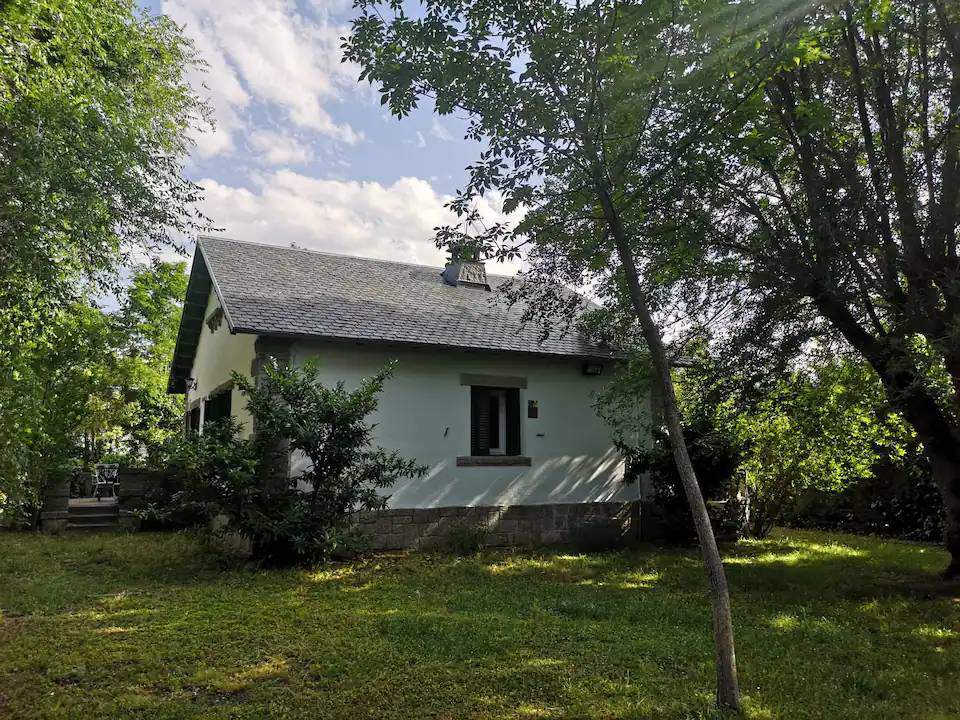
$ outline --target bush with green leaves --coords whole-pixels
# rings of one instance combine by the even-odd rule
[[[720,431],[705,417],[698,417],[688,422],[684,428],[684,435],[701,490],[707,502],[716,535],[722,538],[736,538],[742,533],[744,522],[744,508],[739,502],[736,472],[740,458],[740,451],[729,436]],[[696,536],[690,511],[665,432],[655,430],[652,447],[644,451],[632,451],[624,446],[621,450],[628,459],[628,470],[637,477],[648,472],[653,493],[656,534],[668,543],[687,544],[693,542]]]
[[[795,508],[786,516],[786,523],[792,526],[843,531],[884,536],[916,541],[939,542],[943,541],[944,519],[942,499],[933,477],[929,462],[919,447],[913,446],[901,457],[886,456],[875,464],[870,475],[837,492],[813,490],[801,494]]]
[[[718,421],[743,449],[738,472],[750,498],[750,530],[755,537],[765,537],[774,526],[792,515],[798,501],[804,495],[816,491],[837,494],[852,485],[871,478],[878,463],[886,456],[894,458],[902,455],[911,433],[900,417],[889,410],[882,387],[874,372],[861,361],[829,359],[785,376],[758,397],[750,400],[731,395],[717,407]]]
[[[164,527],[205,526],[220,515],[229,518],[241,517],[246,511],[247,505],[255,500],[262,453],[258,443],[241,437],[241,427],[233,418],[205,424],[202,434],[193,433],[171,439],[167,445],[163,471],[147,496],[147,507],[139,512],[141,519],[149,525]]]
[[[393,368],[389,366],[361,382],[357,389],[348,391],[342,382],[330,388],[322,384],[316,364],[309,363],[302,367],[268,367],[258,383],[234,373],[233,380],[245,395],[257,428],[256,440],[241,439],[237,423],[205,425],[203,434],[178,443],[171,458],[174,492],[167,491],[168,502],[158,502],[152,512],[157,519],[202,526],[219,517],[218,532],[238,534],[250,542],[254,558],[272,564],[311,563],[354,552],[364,543],[351,516],[357,511],[385,509],[388,499],[380,492],[402,478],[423,476],[426,468],[393,452],[372,445],[373,427],[367,419],[377,409],[378,397]],[[288,450],[305,460],[304,469],[295,475],[277,471],[275,448],[280,437]]]

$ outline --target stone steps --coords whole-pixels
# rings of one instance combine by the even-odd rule
[[[70,530],[89,532],[104,532],[117,530],[119,526],[119,508],[115,502],[102,502],[102,503],[79,505],[70,505],[67,527]]]

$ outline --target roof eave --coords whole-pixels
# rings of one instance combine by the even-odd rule
[[[201,335],[211,287],[215,292],[231,333],[236,332],[230,313],[210,265],[203,250],[202,237],[198,239],[180,319],[175,348],[168,377],[167,394],[183,394],[186,390],[186,381],[193,366]]]
[[[621,361],[626,359],[626,355],[615,351],[604,351],[599,349],[595,352],[583,353],[566,353],[464,345],[454,345],[443,343],[429,343],[380,338],[359,337],[287,332],[278,332],[263,328],[237,326],[232,332],[259,335],[259,336],[325,343],[335,343],[369,345],[388,347],[435,350],[523,355],[547,359],[557,359],[605,361]]]

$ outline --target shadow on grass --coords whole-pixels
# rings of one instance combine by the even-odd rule
[[[173,717],[201,713],[247,717],[281,714],[300,716],[322,706],[327,717],[581,717],[680,718],[709,717],[713,682],[711,632],[705,578],[698,551],[654,548],[586,555],[557,552],[487,552],[470,558],[398,553],[315,570],[258,570],[225,568],[198,555],[198,546],[187,539],[140,535],[120,541],[32,545],[32,556],[0,561],[0,569],[14,567],[19,590],[36,596],[20,602],[37,613],[0,626],[0,677],[6,670],[8,703],[17,708],[94,708],[103,716]],[[947,718],[960,700],[952,684],[936,681],[958,669],[957,611],[943,599],[924,604],[889,591],[884,585],[906,569],[920,575],[939,562],[938,556],[918,562],[920,548],[829,540],[824,534],[793,535],[724,548],[732,590],[743,684],[752,718],[932,717],[927,705],[938,705]],[[15,596],[11,587],[0,589],[2,599]]]

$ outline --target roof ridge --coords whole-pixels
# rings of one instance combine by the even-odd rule
[[[311,248],[296,247],[261,241],[243,240],[225,237],[221,237],[205,234],[197,234],[197,242],[198,246],[205,240],[212,240],[216,242],[223,242],[272,248],[285,251],[310,253],[324,256],[345,258],[355,260],[363,260],[377,263],[397,265],[432,270],[442,273],[443,267],[405,261],[383,259],[344,253],[339,253]],[[506,280],[516,279],[520,275],[504,275],[492,273],[487,273],[488,277]]]

